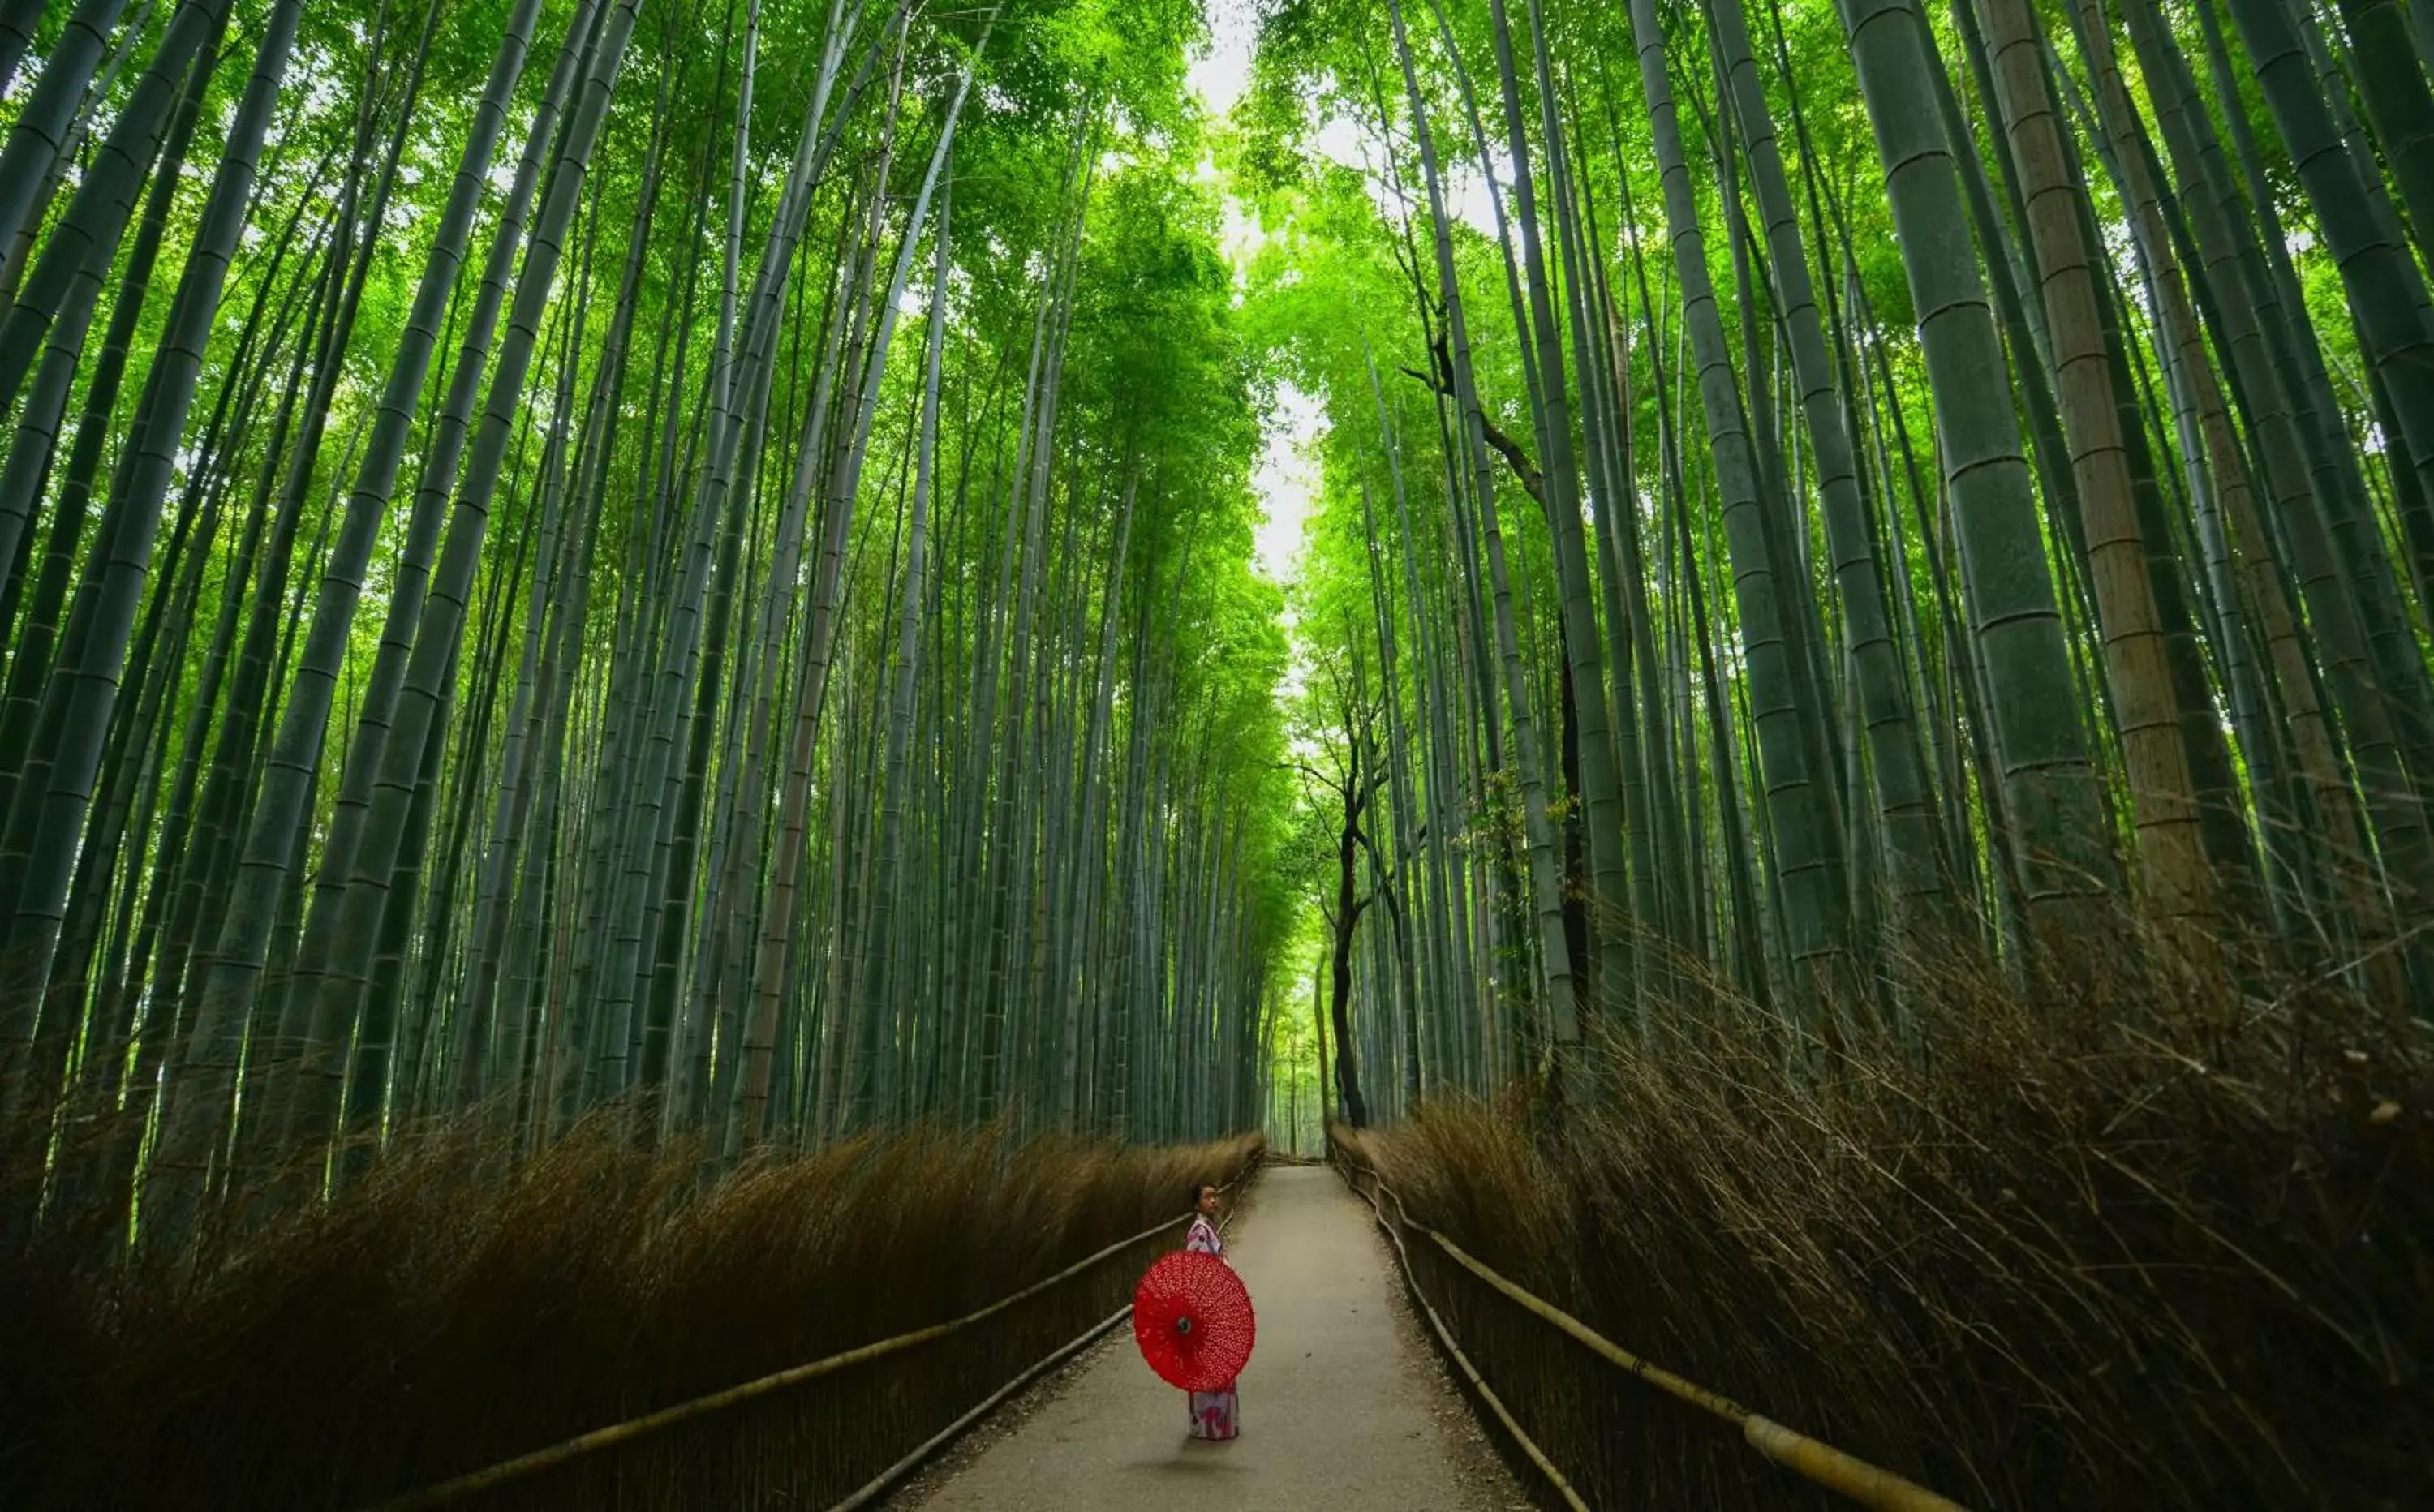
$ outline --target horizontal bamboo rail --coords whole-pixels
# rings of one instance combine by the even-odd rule
[[[1568,1314],[1522,1288],[1475,1258],[1441,1232],[1412,1220],[1398,1194],[1338,1146],[1334,1147],[1348,1180],[1355,1171],[1394,1203],[1400,1226],[1425,1235],[1456,1264],[1532,1315],[1556,1328],[1596,1354],[1672,1397],[1727,1421],[1740,1429],[1743,1441],[1766,1458],[1818,1486],[1881,1512],[1966,1512],[1962,1504],[1760,1415],[1730,1398],[1708,1389],[1626,1351]],[[1569,1486],[1557,1476],[1553,1484],[1573,1504],[1581,1504]],[[1525,1436],[1520,1441],[1543,1470],[1549,1469]],[[1363,1194],[1384,1224],[1383,1209],[1375,1198]],[[1414,1274],[1397,1237],[1407,1279]]]
[[[1058,1272],[984,1307],[961,1317],[772,1373],[582,1435],[373,1505],[366,1512],[419,1512],[648,1435],[658,1431],[933,1341],[989,1318],[1079,1276],[1110,1258],[1191,1218],[1189,1213],[1165,1220],[1111,1244]],[[916,1452],[917,1456],[933,1450],[978,1417],[974,1412]],[[991,1405],[1055,1362],[1054,1355],[983,1405]],[[1094,1326],[1085,1340],[1112,1326],[1112,1319]],[[900,1461],[882,1481],[901,1473],[910,1464]],[[1220,1191],[1241,1184],[1242,1177]]]
[[[828,1508],[826,1512],[853,1512],[874,1504],[900,1480],[1017,1393],[1084,1351],[1132,1316],[1133,1304],[1128,1302],[1024,1370],[844,1500]],[[1221,1231],[1230,1225],[1234,1212],[1230,1209],[1218,1220]]]
[[[1591,1512],[1588,1504],[1559,1469],[1520,1424],[1459,1344],[1448,1326],[1421,1288],[1399,1232],[1374,1198],[1361,1190],[1357,1183],[1346,1182],[1370,1207],[1376,1221],[1395,1248],[1407,1287],[1452,1360],[1520,1449],[1574,1512]],[[1372,1175],[1372,1184],[1387,1191]]]
[[[1128,1303],[1026,1369],[842,1501],[830,1507],[827,1512],[853,1512],[875,1504],[906,1476],[1019,1392],[1080,1353],[1131,1316],[1133,1305]]]

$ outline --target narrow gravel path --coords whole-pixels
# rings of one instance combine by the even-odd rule
[[[1023,1414],[1012,1431],[981,1447],[933,1487],[913,1488],[896,1505],[940,1512],[1122,1512],[1300,1507],[1321,1512],[1478,1512],[1528,1506],[1420,1334],[1366,1209],[1324,1167],[1276,1167],[1263,1174],[1227,1249],[1259,1310],[1260,1341],[1241,1384],[1243,1433],[1229,1444],[1188,1440],[1183,1394],[1162,1384],[1140,1359],[1127,1329],[1120,1329]]]

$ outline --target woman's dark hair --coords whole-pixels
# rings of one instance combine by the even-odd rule
[[[1212,1189],[1216,1184],[1203,1181],[1194,1181],[1191,1185],[1188,1206],[1194,1210],[1198,1208],[1203,1193]]]

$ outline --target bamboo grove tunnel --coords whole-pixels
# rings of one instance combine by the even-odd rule
[[[1235,1203],[1277,1372],[1224,1504],[2404,1508],[2434,1475],[2434,2],[2394,0],[0,0],[0,1505],[43,1507],[1198,1505],[1106,1334],[1205,1182]],[[1140,1432],[1150,1481],[1092,1469]]]

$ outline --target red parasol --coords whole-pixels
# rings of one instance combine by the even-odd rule
[[[1136,1291],[1133,1322],[1137,1341],[1149,1366],[1169,1384],[1192,1392],[1226,1387],[1235,1381],[1251,1354],[1256,1330],[1251,1300],[1235,1271],[1217,1257],[1193,1251],[1180,1251],[1164,1255],[1148,1269]]]

